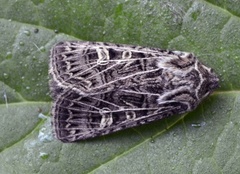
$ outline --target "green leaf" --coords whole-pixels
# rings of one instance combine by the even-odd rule
[[[234,174],[240,172],[240,90],[240,31],[240,4],[221,0],[216,1],[180,0],[169,1],[161,0],[144,1],[138,0],[65,0],[61,1],[53,0],[20,0],[0,0],[0,120],[0,172],[5,174],[22,173],[26,174],[39,173],[49,174],[56,173],[167,173],[221,173]],[[48,67],[49,51],[53,45],[59,41],[76,39],[131,44],[175,50],[194,52],[204,64],[213,68],[219,76],[221,87],[200,105],[195,111],[181,116],[177,116],[105,136],[70,144],[64,144],[54,139],[51,133],[50,115],[51,101],[48,84]]]

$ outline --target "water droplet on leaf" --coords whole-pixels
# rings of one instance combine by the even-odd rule
[[[28,36],[30,36],[30,34],[31,34],[29,30],[25,30],[23,33]]]
[[[39,31],[38,27],[37,29],[36,27],[34,30],[34,33],[38,33]]]
[[[49,154],[44,152],[40,152],[40,157],[43,159],[47,159],[49,156]]]
[[[7,52],[6,55],[7,60],[8,59],[12,58],[12,52]]]
[[[3,73],[4,78],[7,79],[9,76],[7,73]]]
[[[191,126],[197,128],[201,127],[201,123],[192,123]]]
[[[42,46],[39,48],[41,52],[45,52],[46,50],[44,46]]]
[[[19,44],[20,46],[24,46],[24,42],[20,41]]]

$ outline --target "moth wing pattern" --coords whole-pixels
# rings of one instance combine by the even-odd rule
[[[90,138],[115,132],[124,129],[147,123],[156,120],[161,119],[174,114],[185,112],[187,106],[181,103],[173,101],[171,102],[156,103],[157,97],[158,96],[146,94],[139,94],[122,91],[113,91],[101,94],[90,95],[84,96],[72,91],[67,91],[58,97],[53,108],[54,122],[53,122],[55,129],[57,138],[65,142],[72,142],[77,140]]]
[[[49,73],[51,78],[50,83],[50,88],[54,103],[52,109],[54,131],[57,138],[64,142],[72,142],[85,139],[107,134],[123,129],[143,124],[177,114],[181,114],[195,109],[199,103],[215,89],[218,87],[218,79],[215,73],[209,68],[200,63],[193,54],[184,52],[163,50],[156,48],[152,48],[97,42],[91,42],[71,41],[69,42],[61,42],[54,47],[51,52]]]
[[[170,58],[169,53],[175,58],[184,54],[179,52],[171,52],[154,48],[148,48],[136,46],[116,45],[116,44],[97,42],[82,42],[76,41],[74,42],[61,42],[52,49],[50,63],[50,72],[53,82],[57,82],[57,86],[64,88],[70,88],[81,94],[88,93],[96,93],[101,90],[108,91],[118,88],[127,87],[122,84],[125,84],[127,80],[134,77],[138,80],[143,80],[139,77],[146,76],[157,75],[162,76],[161,68],[159,68],[157,64],[161,59],[163,64],[162,67],[169,66],[167,60]],[[186,62],[182,61],[183,64],[195,61],[190,59]]]

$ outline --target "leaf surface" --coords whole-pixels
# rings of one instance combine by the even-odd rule
[[[10,0],[0,0],[0,120],[0,173],[22,173],[26,174],[39,173],[49,174],[58,173],[144,173],[221,173],[234,174],[240,172],[240,94],[239,90],[240,84],[240,32],[239,3],[233,3],[222,0],[218,1],[210,0],[206,1],[188,0],[184,1],[178,0],[173,1],[155,0],[149,1],[131,0],[98,0],[86,1],[66,0],[62,1],[38,0],[24,0],[20,1]],[[71,144],[64,144],[52,138],[50,118],[51,99],[49,95],[48,78],[48,69],[49,51],[53,45],[60,41],[77,39],[84,40],[131,44],[192,52],[206,65],[212,67],[219,76],[221,87],[207,99],[193,112],[180,116],[176,116],[149,124],[93,139]]]

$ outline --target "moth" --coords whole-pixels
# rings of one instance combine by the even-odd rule
[[[67,41],[56,44],[51,51],[49,67],[50,81],[50,89],[53,100],[53,104],[51,112],[53,119],[52,124],[56,138],[64,142],[72,142],[104,135],[124,129],[147,123],[177,114],[182,114],[191,111],[197,107],[200,102],[217,88],[219,80],[213,70],[200,63],[196,57],[191,53],[176,51],[171,51],[154,48],[98,42],[76,41]]]

